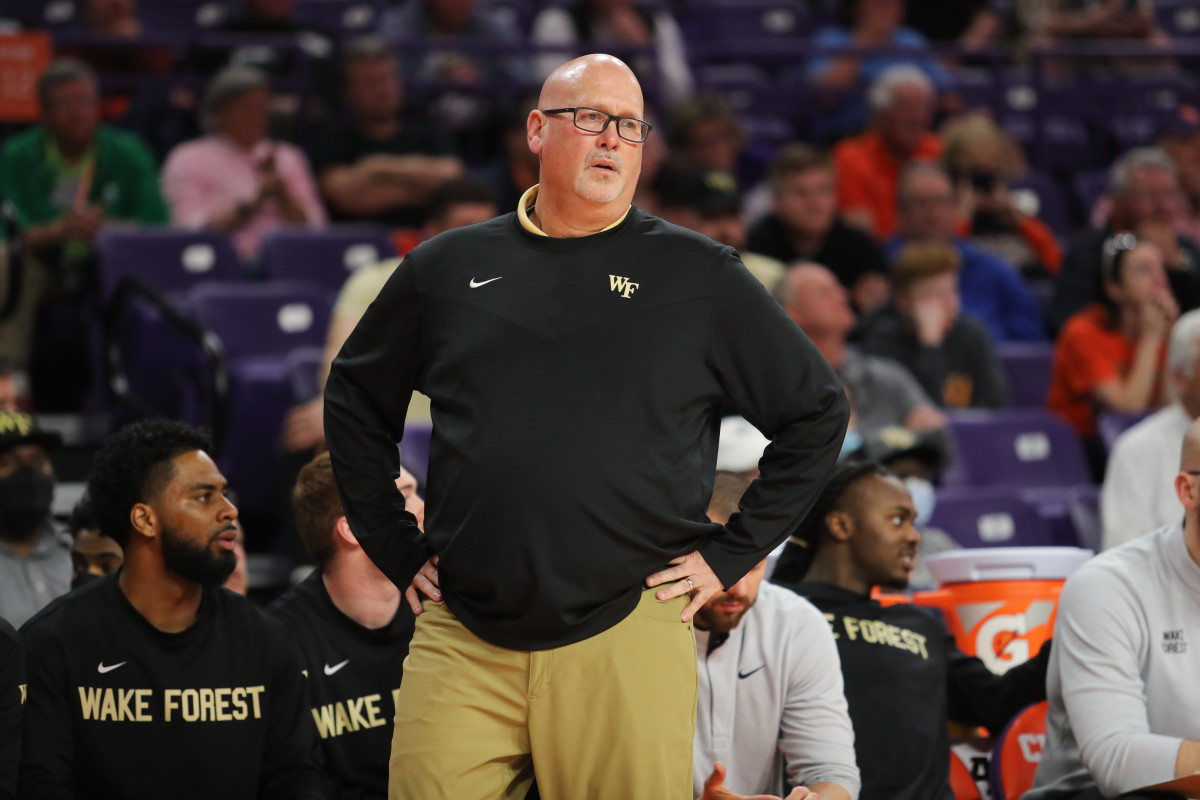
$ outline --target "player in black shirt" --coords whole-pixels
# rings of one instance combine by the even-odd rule
[[[19,637],[10,624],[0,618],[0,800],[12,800],[16,795],[18,768],[20,759],[22,727],[26,691],[25,666]]]
[[[416,617],[402,599],[401,592],[368,558],[349,529],[338,496],[328,453],[317,456],[300,471],[291,501],[298,532],[318,568],[274,603],[268,611],[289,626],[300,648],[302,668],[307,672],[312,719],[319,736],[327,774],[333,779],[339,798],[386,798],[394,699],[398,691]],[[405,471],[398,482],[407,509],[423,519],[421,498],[416,494],[416,481]]]
[[[103,534],[114,538],[126,552],[123,569],[53,602],[22,628],[30,680],[19,795],[30,800],[46,798],[167,798],[315,800],[327,796],[319,767],[302,674],[286,629],[247,600],[219,587],[233,569],[236,509],[225,496],[226,481],[210,457],[207,437],[179,423],[156,420],[134,424],[113,435],[95,456],[87,487]]]
[[[961,653],[938,613],[906,602],[885,607],[869,596],[875,585],[897,590],[907,588],[921,537],[912,524],[916,514],[904,483],[874,462],[850,462],[835,469],[817,503],[781,557],[771,580],[804,596],[825,613],[838,644],[862,784],[859,800],[954,800],[948,781],[950,752],[946,719],[999,732],[1022,707],[1045,699],[1045,675],[1049,644],[1034,659],[998,677],[981,661]]]

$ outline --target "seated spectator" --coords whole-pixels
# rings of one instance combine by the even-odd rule
[[[670,109],[668,133],[668,148],[673,155],[686,158],[702,166],[728,173],[734,176],[741,192],[748,192],[759,184],[764,175],[764,164],[747,150],[747,137],[740,118],[721,97],[709,94],[697,96],[676,104]]]
[[[932,82],[918,68],[901,65],[888,68],[872,83],[868,98],[872,113],[871,126],[865,133],[839,143],[832,152],[837,178],[838,207],[846,221],[859,226],[881,240],[891,236],[897,228],[896,193],[902,171],[911,163],[938,159],[943,144],[931,128],[936,94]]]
[[[1171,480],[1177,469],[1177,457],[1184,434],[1190,422],[1200,416],[1200,328],[1200,310],[1193,310],[1179,317],[1170,331],[1166,366],[1168,393],[1175,401],[1133,426],[1116,439],[1109,454],[1101,497],[1101,513],[1103,528],[1102,549],[1107,550],[1138,537],[1144,533],[1178,521],[1183,513]]]
[[[93,506],[86,492],[73,507],[69,520],[68,526],[72,539],[70,553],[72,564],[72,575],[70,588],[74,590],[96,579],[105,577],[119,570],[124,561],[124,554],[119,544],[113,539],[102,535]]]
[[[823,618],[813,606],[782,587],[763,583],[768,565],[765,559],[733,586],[711,598],[695,616],[699,682],[693,764],[693,795],[700,796],[717,760],[727,765],[727,786],[738,793],[784,795],[784,783],[807,788],[825,800],[849,800],[857,796],[860,784],[836,644]],[[735,512],[751,479],[731,472],[717,472],[707,515],[711,521],[725,524]]]
[[[939,242],[910,242],[899,251],[893,273],[894,299],[891,305],[863,319],[858,340],[864,352],[890,359],[906,367],[930,397],[946,408],[1002,408],[1008,405],[1007,384],[987,329],[977,321],[962,313],[958,284],[961,259],[954,246]]]
[[[973,114],[949,124],[942,132],[944,145],[941,164],[953,181],[956,199],[958,234],[977,247],[996,256],[1025,275],[1036,276],[1059,273],[1063,254],[1054,233],[1041,221],[1020,211],[1008,190],[1008,180],[1021,170],[1019,146],[986,115]]]
[[[905,0],[846,0],[838,5],[839,24],[819,30],[812,39],[815,46],[832,48],[841,47],[902,49],[914,51],[912,56],[891,53],[818,56],[810,60],[807,69],[809,79],[816,88],[837,91],[830,114],[818,122],[818,140],[827,141],[861,131],[868,124],[868,107],[861,90],[874,83],[893,67],[904,66],[923,73],[940,92],[952,88],[952,79],[938,60],[928,52],[927,40],[918,32],[901,24],[905,14]],[[871,102],[871,110],[877,112],[879,108]]]
[[[774,258],[746,251],[746,230],[741,214],[741,198],[734,178],[729,173],[704,167],[685,159],[673,159],[660,169],[653,182],[659,202],[658,216],[683,227],[689,228],[737,250],[745,266],[767,289],[772,288],[784,273],[784,264]]]
[[[847,337],[856,324],[845,290],[829,270],[818,264],[803,263],[789,267],[773,294],[790,318],[798,324],[832,367],[837,371],[853,395],[856,414],[856,428],[860,436],[866,437],[883,428],[896,425],[917,432],[938,431],[940,436],[948,438],[944,416],[932,403],[912,376],[898,363],[861,353],[847,344]]]
[[[886,303],[891,291],[888,270],[881,249],[872,237],[857,227],[846,224],[838,214],[833,161],[826,154],[802,144],[793,144],[782,147],[770,168],[771,212],[751,227],[745,249],[789,263],[801,260],[816,262],[828,268],[849,291],[854,306],[860,313],[872,310]]]
[[[1019,0],[1014,5],[1016,23],[1020,29],[1022,50],[1090,40],[1138,40],[1165,45],[1169,41],[1157,27],[1152,0]],[[1054,73],[1062,73],[1086,66],[1092,69],[1107,62],[1127,70],[1145,70],[1147,59],[1105,60],[1090,58],[1085,61],[1076,60],[1052,59],[1049,65]]]
[[[1106,242],[1100,265],[1104,286],[1101,302],[1083,309],[1066,321],[1056,343],[1052,374],[1047,403],[1049,410],[1069,423],[1086,442],[1095,475],[1102,475],[1105,453],[1097,434],[1097,414],[1104,410],[1134,413],[1149,411],[1162,404],[1160,389],[1168,334],[1179,312],[1167,283],[1161,250],[1152,242],[1139,242],[1130,234],[1118,234]]]
[[[0,617],[19,627],[45,605],[69,590],[72,570],[68,538],[52,518],[51,507],[55,484],[55,474],[49,453],[62,444],[58,434],[41,430],[32,416],[25,412],[0,412]]]
[[[316,385],[323,389],[333,359],[401,260],[391,259],[357,270],[344,284],[336,301],[327,334],[323,360]],[[439,233],[490,219],[498,214],[489,187],[469,179],[456,179],[442,186],[434,195],[431,207],[431,216],[424,229],[425,238],[431,238]],[[318,392],[317,396],[291,410],[285,421],[281,438],[284,450],[295,453],[324,446],[323,419],[324,410],[322,393]],[[430,421],[429,400],[417,391],[410,404],[406,419],[411,422]]]
[[[474,176],[491,187],[495,195],[497,208],[506,210],[515,209],[525,191],[538,182],[539,158],[529,150],[526,124],[530,111],[538,107],[537,93],[524,95],[513,103],[507,111],[500,135],[502,139],[501,152],[492,162],[471,172]],[[644,176],[639,182],[639,191],[645,182]]]
[[[37,80],[42,122],[8,139],[0,150],[0,195],[10,202],[24,231],[23,244],[34,260],[27,259],[20,305],[2,329],[6,350],[20,365],[26,361],[36,310],[43,297],[90,288],[92,281],[92,243],[97,233],[107,226],[121,224],[165,224],[169,216],[158,185],[156,165],[148,150],[135,136],[100,123],[100,105],[97,78],[87,66],[71,58],[53,61]]]
[[[137,0],[82,0],[77,9],[77,16],[83,30],[101,39],[119,38],[129,40],[124,46],[114,47],[111,41],[92,43],[77,41],[55,47],[58,55],[78,58],[102,75],[113,74],[164,76],[170,73],[175,57],[171,47],[146,45],[137,41],[144,33],[142,22],[137,18]],[[105,118],[116,118],[129,103],[129,94],[122,93],[108,98],[104,103]]]
[[[268,137],[269,80],[263,72],[249,67],[230,67],[215,75],[206,92],[202,109],[209,135],[176,147],[165,162],[162,180],[175,224],[188,228],[209,228],[230,234],[239,255],[247,261],[256,259],[263,236],[286,225],[321,227],[326,221],[304,153],[292,145]]]
[[[810,600],[825,616],[837,642],[862,782],[860,800],[893,800],[953,797],[948,784],[950,749],[946,720],[999,732],[1022,707],[1046,698],[1045,682],[1049,645],[1031,660],[998,677],[981,660],[961,653],[939,614],[908,602],[884,606],[870,596],[875,587],[904,590],[909,584],[921,538],[913,523],[916,512],[908,491],[899,479],[874,462],[850,462],[836,466],[823,491],[781,556],[771,580]],[[864,635],[872,626],[888,635]]]
[[[430,196],[437,187],[461,174],[462,165],[450,152],[447,136],[439,127],[404,110],[403,89],[395,53],[386,41],[377,37],[363,37],[348,44],[342,59],[342,97],[346,113],[313,151],[313,164],[323,195],[335,220],[376,222],[394,228],[419,228],[424,221]]]
[[[1172,161],[1177,168],[1181,195],[1180,208],[1175,230],[1195,240],[1200,234],[1200,110],[1190,105],[1181,105],[1159,133],[1156,144]]]
[[[226,482],[209,455],[211,444],[205,436],[177,422],[154,420],[132,424],[111,436],[94,457],[88,483],[102,533],[121,544],[126,560],[120,572],[94,582],[51,605],[22,628],[29,672],[28,715],[20,777],[21,797],[195,797],[326,798],[325,782],[319,768],[301,668],[285,628],[242,597],[218,588],[234,568],[233,542],[237,510],[225,497]]]
[[[650,98],[657,104],[672,105],[684,101],[692,94],[694,83],[679,26],[668,11],[629,0],[575,0],[563,6],[547,6],[533,20],[530,43],[541,46],[562,45],[562,50],[548,51],[536,58],[536,77],[542,78],[567,61],[588,52],[604,49],[604,45],[618,45],[613,54],[630,64]],[[653,48],[653,58],[644,57],[634,52],[622,52],[626,49]]]
[[[1035,300],[1017,272],[998,258],[977,248],[957,235],[953,187],[949,178],[937,165],[916,163],[905,172],[898,189],[898,207],[901,233],[886,245],[885,252],[892,260],[907,241],[935,242],[952,245],[960,255],[959,289],[963,311],[983,323],[995,341],[1044,341],[1046,335]]]
[[[18,634],[11,624],[0,618],[0,800],[15,800],[20,761],[26,693],[26,676],[24,654]]]
[[[306,670],[309,700],[326,772],[337,788],[337,797],[386,797],[395,694],[400,684],[416,617],[398,589],[367,557],[348,527],[337,491],[328,453],[318,456],[301,470],[291,498],[294,515],[305,549],[318,568],[272,604],[267,612],[285,624],[299,646],[302,668]],[[423,505],[412,476],[403,471],[397,484],[405,498],[405,508],[423,522]],[[364,708],[360,716],[347,712],[347,708]]]
[[[963,0],[948,4],[938,0],[905,0],[905,11],[903,23],[906,27],[914,30],[935,45],[957,45],[960,49],[970,52],[998,43],[1003,31],[1007,6],[996,0]]]
[[[1200,307],[1200,243],[1175,231],[1180,201],[1179,178],[1175,165],[1162,150],[1155,148],[1137,148],[1120,157],[1110,168],[1109,188],[1113,206],[1106,226],[1080,234],[1068,247],[1057,282],[1052,311],[1052,322],[1060,328],[1072,314],[1101,298],[1101,277],[1098,269],[1104,244],[1116,233],[1130,232],[1140,240],[1153,240],[1163,253],[1171,289],[1180,308],[1185,311]]]
[[[1066,580],[1058,602],[1054,644],[1047,676],[1048,706],[1045,743],[1032,790],[1024,795],[1026,800],[1123,798],[1137,800],[1178,796],[1142,791],[1147,787],[1200,773],[1200,694],[1195,691],[1195,677],[1200,671],[1200,619],[1200,499],[1196,482],[1200,472],[1200,423],[1192,423],[1185,434],[1178,471],[1173,482],[1184,513],[1183,519],[1106,552],[1085,563]]]

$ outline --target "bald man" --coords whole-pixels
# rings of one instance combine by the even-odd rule
[[[1141,790],[1182,777],[1193,781],[1187,796],[1195,796],[1196,774],[1200,772],[1200,695],[1195,684],[1200,671],[1200,421],[1194,421],[1184,435],[1180,466],[1173,485],[1186,514],[1182,520],[1100,554],[1069,577],[1061,594],[1047,679],[1048,709],[1046,743],[1033,787],[1025,800],[1127,798],[1151,797]]]
[[[544,800],[680,800],[691,797],[691,761],[697,679],[692,615],[715,593],[732,586],[796,528],[837,457],[849,413],[836,375],[729,249],[632,206],[645,140],[651,133],[637,81],[626,64],[608,55],[591,55],[566,63],[549,77],[527,121],[527,143],[539,160],[539,181],[507,216],[443,234],[415,249],[397,269],[333,363],[325,394],[326,434],[346,518],[364,550],[405,593],[418,617],[398,696],[388,794],[397,799],[522,798],[535,774]],[[707,521],[721,408],[727,402],[773,439],[739,513],[723,525]],[[396,445],[412,390],[429,396],[434,426],[423,534],[390,479],[398,470]]]

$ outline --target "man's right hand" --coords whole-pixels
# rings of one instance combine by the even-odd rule
[[[705,783],[704,792],[698,800],[781,800],[777,797],[765,795],[745,796],[736,794],[722,785],[727,772],[723,763],[718,761],[714,763],[713,771]],[[805,787],[796,787],[784,800],[820,800],[820,796]]]
[[[405,597],[413,611],[418,616],[423,612],[421,594],[423,594],[436,602],[442,602],[442,595],[439,588],[439,582],[437,566],[438,562],[438,556],[434,555],[420,569],[405,592]]]

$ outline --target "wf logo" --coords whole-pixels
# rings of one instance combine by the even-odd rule
[[[628,277],[610,275],[610,289],[621,294],[623,298],[630,298],[640,285],[639,283],[631,282]]]

